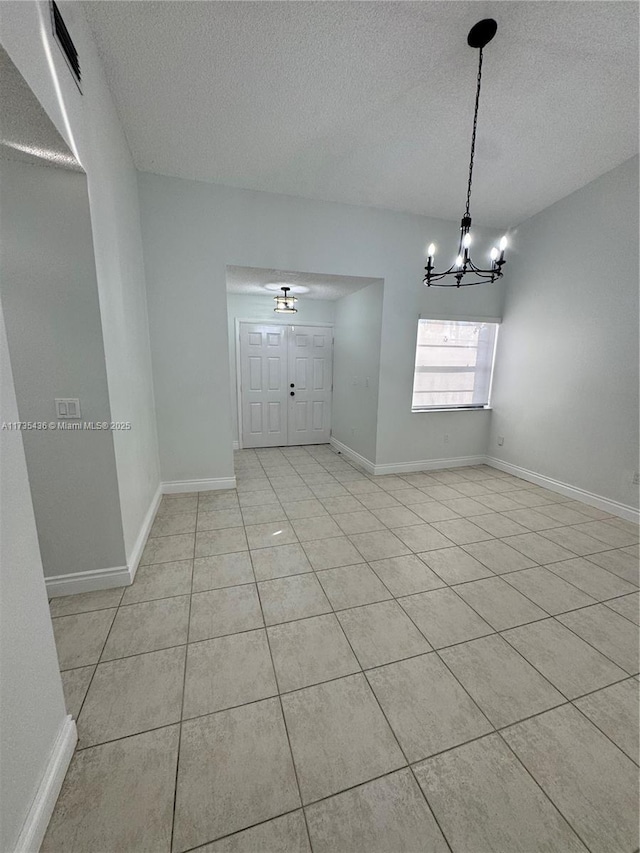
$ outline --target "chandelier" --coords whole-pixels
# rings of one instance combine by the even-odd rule
[[[282,295],[274,297],[276,304],[274,311],[278,313],[289,314],[297,313],[297,309],[294,304],[298,301],[295,296],[289,295],[290,287],[286,286],[282,286],[281,289],[283,291]]]
[[[458,254],[452,266],[443,272],[436,272],[434,266],[435,246],[432,242],[428,247],[426,273],[423,282],[426,286],[455,287],[467,286],[496,281],[503,275],[502,268],[505,263],[504,253],[507,245],[507,238],[503,236],[498,247],[493,247],[490,253],[491,264],[490,268],[480,268],[471,260],[470,251],[472,237],[470,232],[472,220],[470,214],[470,205],[479,101],[480,97],[483,56],[483,49],[493,38],[497,30],[497,22],[491,18],[482,20],[473,26],[468,35],[467,42],[470,47],[479,49],[479,61],[474,115],[465,213],[461,221]]]

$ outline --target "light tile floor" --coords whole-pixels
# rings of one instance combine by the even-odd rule
[[[78,720],[79,744],[41,849],[58,853],[303,853],[362,853],[586,851],[631,853],[638,848],[638,527],[486,466],[384,477],[368,477],[327,446],[236,452],[237,491],[164,496],[132,587],[53,599],[51,611],[69,712]]]

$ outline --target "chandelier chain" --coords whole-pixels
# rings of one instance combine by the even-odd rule
[[[483,57],[483,49],[493,38],[497,30],[497,24],[495,20],[488,18],[478,22],[469,32],[467,39],[469,47],[480,50],[477,71],[475,106],[474,108],[465,213],[460,221],[460,232],[457,257],[448,269],[437,270],[434,263],[436,247],[432,242],[427,249],[427,262],[423,282],[426,286],[451,287],[464,287],[485,282],[492,283],[502,278],[505,262],[505,250],[508,244],[506,235],[502,237],[497,246],[493,247],[489,253],[490,263],[483,263],[480,267],[472,261],[470,247],[472,242],[470,206],[477,135],[477,126],[482,79]]]
[[[473,125],[469,171],[465,216],[470,216],[470,202],[474,161],[477,125],[478,114],[482,72],[483,52],[482,47],[479,51],[479,62],[477,80],[477,86]]]

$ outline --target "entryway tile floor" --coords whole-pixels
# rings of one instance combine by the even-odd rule
[[[79,742],[41,850],[59,853],[303,853],[442,853],[631,852],[638,848],[638,526],[486,466],[378,477],[367,476],[326,445],[236,452],[237,491],[164,496],[132,587],[52,599],[51,610],[68,710],[77,720]]]

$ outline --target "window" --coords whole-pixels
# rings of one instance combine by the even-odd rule
[[[421,411],[435,409],[477,409],[487,407],[489,403],[494,357],[498,327],[498,323],[419,319],[418,329],[412,403],[412,411]]]

